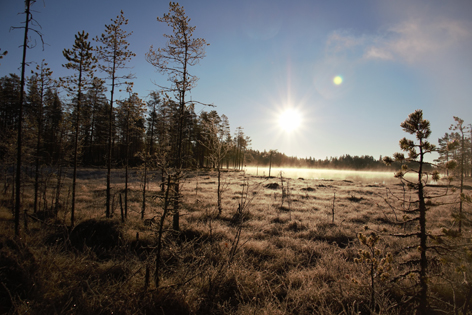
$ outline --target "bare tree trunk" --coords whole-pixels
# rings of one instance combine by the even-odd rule
[[[16,180],[16,191],[15,214],[15,234],[18,238],[20,235],[20,231],[19,227],[20,223],[21,193],[21,170],[22,148],[22,131],[23,109],[24,88],[25,82],[26,53],[27,45],[28,34],[30,14],[30,0],[25,0],[26,9],[25,34],[24,34],[22,62],[21,67],[22,67],[21,74],[19,104],[18,129],[17,127],[17,157]]]
[[[172,186],[171,183],[171,177],[172,176],[168,175],[167,183],[167,187],[165,195],[163,213],[160,220],[159,226],[157,246],[156,252],[155,269],[155,273],[154,277],[156,289],[160,288],[159,287],[160,279],[161,254],[162,244],[162,237],[164,229],[163,228],[166,216],[167,216],[169,204],[169,193]]]
[[[146,207],[146,193],[147,175],[147,155],[145,151],[144,162],[144,166],[143,183],[143,187],[142,204],[141,219],[145,219],[144,218]]]
[[[41,68],[41,82],[40,97],[40,101],[38,113],[38,126],[37,143],[36,148],[35,171],[35,175],[34,198],[34,205],[33,212],[36,213],[38,209],[38,201],[39,179],[39,171],[40,155],[41,139],[43,119],[43,111],[44,85],[44,81],[43,62]]]
[[[57,215],[59,208],[60,197],[61,193],[62,185],[62,165],[60,165],[59,168],[58,178],[57,180],[56,187],[56,191],[54,209],[54,213],[56,219]]]
[[[176,181],[174,185],[175,193],[177,197],[179,194],[179,181],[181,176],[182,162],[182,153],[183,131],[183,125],[185,110],[185,90],[180,92],[180,104],[179,125],[179,129],[178,152],[178,159],[177,164],[178,172],[176,177]],[[179,208],[180,210],[179,198],[175,198],[174,203],[173,227],[174,231],[179,231],[180,227],[179,226]],[[184,82],[186,77],[186,67],[184,67]]]
[[[36,148],[35,169],[35,173],[34,194],[34,201],[33,212],[36,213],[38,209],[38,200],[39,180],[39,157],[40,147],[41,127],[41,121],[38,125],[37,145]],[[39,113],[39,117],[43,116],[42,115],[42,107],[41,105]],[[40,117],[38,121],[41,119]]]
[[[460,191],[461,197],[463,193],[464,173],[464,164],[465,146],[464,135],[462,131],[461,146],[461,170],[460,168],[461,174],[461,178]],[[458,228],[460,234],[462,230],[462,218],[463,202],[462,198],[460,198],[459,211],[459,226]]]
[[[123,209],[122,199],[122,195],[120,192],[119,197],[120,206],[121,214],[121,218],[123,224],[125,220],[125,215]]]
[[[108,136],[108,145],[107,168],[107,178],[106,201],[106,216],[108,219],[111,215],[110,210],[111,188],[111,171],[112,149],[112,140],[113,136],[112,135],[113,113],[113,103],[115,83],[115,73],[116,59],[116,55],[114,55],[113,59],[112,80],[111,89],[110,108],[109,113]]]
[[[164,192],[165,190],[165,181],[164,172],[164,168],[162,168],[161,171],[161,192]]]
[[[222,213],[221,196],[221,174],[220,165],[220,161],[217,161],[218,182],[217,191],[217,196],[218,210],[218,214],[221,215]]]
[[[126,135],[126,157],[125,176],[125,208],[124,206],[125,212],[125,217],[127,217],[128,209],[128,178],[129,150],[129,124],[130,108],[128,108],[127,116]]]
[[[420,238],[420,282],[420,299],[418,308],[419,314],[423,315],[427,315],[427,292],[428,288],[427,269],[428,263],[426,254],[427,246],[426,218],[426,206],[424,196],[422,177],[423,159],[423,150],[421,140],[420,143],[420,157],[418,175],[418,188],[419,210]]]
[[[72,191],[71,208],[71,221],[70,225],[71,231],[74,226],[75,220],[75,208],[76,186],[77,171],[78,157],[78,152],[79,130],[80,120],[81,100],[82,72],[81,68],[79,72],[78,85],[78,89],[76,115],[75,133],[74,148],[74,159],[73,166],[74,164],[73,175]]]

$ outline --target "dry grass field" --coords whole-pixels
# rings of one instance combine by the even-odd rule
[[[164,225],[161,271],[159,288],[155,288],[154,276],[158,223],[163,210],[162,194],[157,178],[150,181],[147,192],[146,222],[140,219],[142,195],[138,173],[134,171],[130,186],[128,219],[121,224],[119,194],[114,194],[114,219],[105,219],[105,172],[98,170],[81,170],[79,175],[75,232],[68,233],[70,199],[67,185],[63,187],[60,211],[55,219],[29,213],[28,230],[22,230],[22,240],[15,240],[9,189],[1,196],[0,221],[1,230],[0,257],[0,313],[23,314],[371,314],[414,314],[415,301],[410,299],[417,291],[415,274],[402,278],[396,278],[412,268],[417,251],[406,250],[419,244],[415,238],[401,238],[393,235],[414,232],[417,228],[415,222],[403,224],[402,199],[415,200],[415,193],[398,184],[381,184],[365,181],[269,178],[232,171],[222,173],[222,214],[218,216],[216,173],[208,170],[187,173],[181,184],[180,233],[172,232],[172,215],[166,218]],[[458,314],[471,311],[472,273],[470,248],[471,226],[464,221],[462,237],[437,239],[438,250],[429,252],[429,303],[434,314]],[[447,196],[431,200],[427,217],[428,233],[439,234],[458,225],[451,216],[458,208],[459,193],[449,191]],[[380,239],[370,247],[360,242],[358,236],[361,232],[368,237],[373,232]],[[42,196],[41,207],[51,207],[54,191],[52,185]],[[31,184],[24,190],[24,207],[32,210],[33,200]],[[446,187],[427,186],[427,195],[445,194]],[[361,259],[360,251],[368,251],[373,248],[371,260]],[[122,183],[121,170],[114,173],[113,182]],[[374,271],[374,290],[370,272],[374,260],[379,263]],[[123,190],[123,184],[114,184],[114,193]],[[464,208],[468,212],[471,206],[465,203]]]

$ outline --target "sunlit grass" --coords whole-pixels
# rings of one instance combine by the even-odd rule
[[[403,197],[403,187],[398,185],[373,183],[369,178],[359,181],[284,178],[284,187],[290,186],[289,192],[282,193],[280,178],[265,178],[239,172],[222,172],[222,181],[226,184],[222,193],[223,209],[221,216],[217,216],[215,172],[206,171],[197,176],[188,176],[182,182],[181,237],[170,232],[171,217],[167,218],[163,252],[164,265],[160,290],[156,290],[152,282],[157,225],[146,226],[140,218],[141,196],[139,176],[134,174],[129,195],[129,216],[125,223],[119,225],[123,232],[124,243],[102,258],[91,249],[81,252],[69,249],[66,244],[48,245],[45,241],[58,232],[53,228],[35,221],[29,221],[29,232],[21,231],[36,264],[30,275],[36,282],[34,296],[16,301],[16,310],[31,313],[56,309],[82,314],[100,311],[129,314],[160,313],[162,308],[169,311],[178,304],[184,308],[183,314],[205,314],[214,313],[237,314],[308,314],[319,313],[330,314],[366,312],[370,296],[367,270],[354,262],[360,245],[357,240],[357,233],[366,229],[383,233],[379,248],[401,257],[402,249],[409,246],[408,240],[390,237],[395,233],[415,230],[414,224],[399,226],[390,223],[397,214],[384,201],[387,188]],[[103,219],[105,211],[104,177],[96,172],[87,177],[87,170],[82,170],[83,176],[78,187],[76,211],[78,222],[89,219]],[[396,314],[408,312],[408,308],[392,308],[402,297],[399,292],[407,287],[384,284],[378,292],[379,306],[383,314]],[[432,207],[427,216],[432,232],[451,225],[450,206]],[[163,203],[156,196],[161,195],[158,180],[149,183],[146,218],[160,217]],[[247,203],[247,216],[244,222],[235,259],[229,263],[228,259],[237,231],[233,218],[241,202]],[[11,195],[7,194],[1,198],[0,224],[4,238],[13,235],[13,223],[10,211],[6,206]],[[112,191],[114,220],[120,221],[119,193],[124,189],[124,184],[115,184]],[[65,206],[57,215],[67,226],[70,214]],[[146,267],[152,272],[148,290],[143,290]],[[452,267],[443,268],[453,281],[460,281]],[[18,260],[21,256],[5,245],[2,251]],[[432,280],[432,288],[446,297],[449,293]],[[62,193],[66,205],[70,182],[66,180]],[[428,187],[429,193],[441,193],[441,188]],[[278,182],[280,188],[270,189],[265,185]],[[445,200],[450,202],[457,197],[457,192]],[[397,265],[399,273],[407,267]],[[406,190],[407,198],[415,192]],[[241,196],[243,186],[247,195]],[[75,303],[68,303],[71,296]]]

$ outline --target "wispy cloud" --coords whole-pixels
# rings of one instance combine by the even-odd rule
[[[399,23],[382,32],[375,34],[370,34],[354,35],[346,31],[335,31],[329,37],[326,43],[326,49],[328,54],[337,54],[349,51],[356,52],[359,58],[368,59],[373,59],[390,60],[402,62],[413,63],[434,59],[462,42],[470,39],[472,34],[466,22],[445,19],[425,21],[420,19],[413,19]]]
[[[344,52],[350,50],[355,50],[364,45],[369,39],[365,36],[356,36],[352,34],[348,31],[339,31],[339,30],[331,33],[327,41],[326,45],[326,49],[329,54],[335,54]]]
[[[365,52],[364,57],[368,59],[376,59],[393,60],[394,58],[393,54],[390,52],[384,49],[379,48],[379,47],[372,46],[368,48],[367,48]]]

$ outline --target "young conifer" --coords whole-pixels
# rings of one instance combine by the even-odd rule
[[[403,238],[416,238],[420,240],[418,246],[411,246],[408,248],[416,248],[420,255],[419,259],[411,259],[407,262],[415,267],[397,278],[413,275],[419,275],[419,292],[415,299],[417,302],[417,314],[429,314],[428,299],[428,285],[429,281],[428,266],[428,255],[436,248],[429,243],[428,239],[434,240],[435,236],[427,232],[427,213],[432,204],[431,199],[441,196],[428,196],[425,191],[426,184],[430,178],[434,181],[439,181],[439,173],[436,169],[430,172],[425,170],[426,166],[431,164],[424,159],[426,155],[436,151],[436,146],[430,143],[427,139],[431,135],[430,122],[424,119],[422,110],[417,110],[411,113],[401,126],[404,131],[416,137],[416,141],[405,138],[401,139],[399,143],[402,151],[409,152],[407,157],[402,153],[394,153],[394,159],[388,157],[384,157],[384,161],[388,166],[395,161],[402,162],[402,169],[396,173],[395,177],[398,178],[410,188],[416,191],[417,200],[407,201],[410,206],[402,210],[404,213],[404,223],[413,222],[418,222],[418,231],[410,233],[396,234],[395,236]],[[405,177],[405,173],[413,173],[417,175],[417,180],[411,180]],[[452,167],[454,163],[448,163],[446,167]]]
[[[100,60],[99,69],[107,74],[107,79],[111,81],[110,108],[108,118],[108,143],[107,166],[107,179],[106,202],[106,218],[111,216],[110,206],[111,192],[111,175],[112,149],[113,111],[115,87],[121,84],[128,84],[128,82],[120,82],[120,80],[128,80],[135,77],[131,74],[119,76],[117,70],[126,68],[126,65],[135,54],[128,49],[129,44],[126,38],[133,33],[122,30],[122,26],[128,24],[128,20],[124,18],[123,11],[120,14],[114,21],[112,18],[112,24],[105,25],[105,32],[94,39],[101,45],[96,49],[98,59]]]
[[[70,96],[76,97],[75,120],[74,122],[75,126],[73,163],[74,166],[73,175],[71,210],[71,229],[74,225],[75,205],[76,183],[78,158],[79,140],[79,129],[81,117],[81,104],[84,91],[90,85],[93,80],[94,71],[96,59],[92,54],[93,50],[88,38],[89,34],[82,31],[75,35],[75,40],[72,49],[63,49],[63,55],[69,63],[63,64],[63,67],[75,71],[74,75],[61,79]]]
[[[467,152],[466,143],[466,138],[465,134],[470,131],[469,127],[464,126],[464,120],[458,117],[454,116],[453,117],[456,122],[456,124],[451,125],[449,129],[457,132],[456,137],[457,135],[456,141],[456,147],[458,147],[460,156],[459,161],[460,159],[460,195],[461,197],[459,203],[459,213],[457,214],[458,228],[458,232],[461,233],[462,231],[462,223],[465,218],[463,212],[463,205],[464,179],[465,168],[466,150]]]
[[[146,56],[146,60],[156,68],[161,74],[167,74],[171,83],[171,87],[161,87],[167,92],[173,93],[178,101],[179,105],[179,114],[178,125],[176,129],[178,133],[177,152],[175,159],[175,166],[179,173],[183,165],[183,150],[182,145],[183,141],[184,119],[187,103],[195,103],[195,101],[186,101],[186,94],[195,86],[198,79],[197,77],[189,73],[189,68],[199,63],[200,59],[205,58],[205,46],[209,45],[203,38],[194,38],[193,34],[195,27],[189,25],[190,19],[185,14],[185,9],[176,2],[169,2],[169,13],[161,17],[157,17],[157,21],[165,23],[174,30],[172,35],[163,34],[168,40],[165,47],[154,50],[152,46]],[[174,205],[173,230],[179,230],[179,204],[177,199]],[[176,194],[179,195],[179,183],[177,181],[175,185]]]

